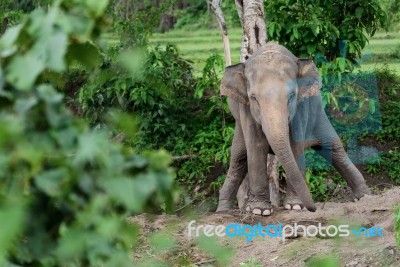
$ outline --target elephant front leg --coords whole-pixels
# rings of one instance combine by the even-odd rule
[[[295,191],[293,187],[290,183],[287,183],[286,194],[286,196],[284,202],[284,208],[287,210],[301,210],[305,207],[304,206],[302,202]]]
[[[219,212],[228,211],[234,209],[234,204],[236,195],[241,184],[247,172],[247,158],[245,142],[243,137],[242,128],[239,121],[235,126],[235,131],[232,143],[231,150],[231,155],[228,173],[223,185],[219,192],[219,200],[218,207],[216,211]]]
[[[251,115],[249,106],[241,105],[240,112],[240,116],[247,153],[247,160],[249,184],[248,199],[246,205],[246,211],[251,212],[257,215],[271,215],[273,210],[271,205],[270,198],[267,175],[267,164],[268,148],[269,148],[267,140],[260,126],[255,121]]]
[[[286,210],[301,210],[305,207],[304,206],[302,202],[298,196],[294,188],[287,178],[286,180],[286,184],[287,184],[286,190],[286,194],[285,199],[283,205]],[[294,155],[297,160],[297,163],[302,174],[305,180],[306,167],[305,162],[304,148],[299,144],[295,145],[297,144],[292,143],[291,145],[292,149]]]

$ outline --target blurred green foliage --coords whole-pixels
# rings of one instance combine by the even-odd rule
[[[28,13],[38,7],[45,8],[53,1],[51,0],[2,0],[0,3],[0,22],[4,23],[5,18],[8,22],[8,26],[14,25],[19,22],[20,19],[23,14]]]
[[[154,20],[142,19],[147,14],[139,10],[135,15],[137,24],[126,28],[120,28],[121,24],[130,21],[115,17],[114,28],[121,36],[121,42],[112,46],[102,54],[100,68],[93,72],[89,73],[82,67],[75,68],[74,77],[68,74],[67,80],[73,80],[77,77],[83,77],[82,85],[71,92],[71,106],[77,107],[77,113],[84,116],[95,129],[103,129],[115,135],[121,134],[121,129],[110,126],[107,115],[110,110],[120,110],[138,115],[138,132],[130,138],[125,138],[123,142],[138,152],[149,149],[163,148],[179,158],[183,156],[186,160],[176,160],[173,165],[178,168],[177,175],[178,181],[192,189],[197,185],[202,185],[213,191],[217,191],[221,181],[206,185],[207,177],[219,161],[226,168],[229,158],[231,141],[233,136],[233,127],[234,121],[230,113],[225,99],[219,95],[219,80],[224,69],[223,59],[217,55],[210,56],[202,72],[201,77],[195,76],[191,63],[182,58],[175,46],[169,45],[162,47],[148,45],[147,39],[155,25]],[[162,6],[152,9],[156,17],[161,15],[168,6]],[[148,30],[136,31],[136,35],[131,33],[131,27]],[[135,64],[130,63],[132,57],[136,58]]]
[[[376,72],[378,83],[380,90],[380,96],[382,116],[382,129],[374,133],[368,135],[362,136],[362,139],[370,138],[383,145],[390,144],[388,150],[381,153],[380,158],[373,161],[366,166],[366,171],[371,174],[384,174],[396,184],[400,184],[400,153],[398,149],[400,137],[400,124],[399,120],[400,112],[400,104],[399,106],[400,98],[400,89],[398,85],[400,78],[395,72],[385,67],[377,70]]]
[[[306,266],[309,267],[337,267],[341,266],[340,260],[337,256],[333,255],[327,255],[325,256],[315,256],[310,258],[306,260]]]
[[[47,11],[38,8],[22,19],[21,23],[7,30],[0,40],[0,218],[4,221],[0,230],[0,265],[27,266],[130,266],[130,250],[138,239],[138,227],[126,223],[127,216],[145,211],[160,211],[161,203],[166,211],[171,211],[178,194],[170,166],[171,158],[165,151],[145,152],[141,155],[135,154],[132,149],[110,141],[110,133],[97,129],[91,130],[85,122],[74,117],[65,106],[63,94],[56,91],[51,81],[55,77],[60,76],[74,64],[85,66],[100,56],[95,42],[107,24],[103,15],[109,1],[59,0]],[[136,134],[134,129],[126,130],[125,126],[134,126],[132,117],[115,111],[110,117],[110,124],[122,128],[128,137]]]

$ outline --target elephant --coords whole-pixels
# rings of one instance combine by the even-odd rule
[[[245,209],[259,215],[271,215],[273,211],[269,197],[267,175],[267,154],[271,153],[276,155],[287,176],[287,192],[285,203],[287,209],[305,208],[314,213],[316,207],[305,180],[305,149],[311,148],[326,159],[340,173],[352,190],[354,197],[358,199],[371,192],[360,172],[351,161],[346,153],[339,137],[329,120],[324,110],[320,90],[322,86],[322,80],[315,65],[311,59],[299,59],[283,46],[273,42],[268,42],[263,45],[250,56],[245,63],[240,63],[226,68],[221,82],[221,95],[228,97],[228,104],[235,121],[235,131],[231,149],[231,159],[227,177],[220,191],[218,211],[225,211],[233,208],[233,201],[240,185],[247,173],[248,179],[248,198]]]

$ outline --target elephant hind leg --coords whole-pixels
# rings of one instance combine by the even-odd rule
[[[242,210],[247,202],[248,198],[249,184],[249,180],[248,173],[245,178],[241,184],[237,193],[238,207]]]
[[[331,141],[331,144],[328,146],[324,145],[319,149],[315,150],[326,159],[330,163],[332,163],[333,167],[338,171],[345,180],[352,190],[355,197],[358,199],[367,194],[371,194],[370,190],[366,184],[364,178],[361,173],[352,162],[347,155],[344,149],[339,136]]]

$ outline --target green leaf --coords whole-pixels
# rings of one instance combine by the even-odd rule
[[[37,78],[40,74],[45,68],[43,60],[39,59],[36,55],[29,53],[30,54],[20,55],[16,56],[9,65],[6,70],[6,79],[9,83],[14,85],[18,89],[23,91],[27,91],[31,89],[33,85]]]
[[[273,37],[274,35],[276,23],[275,22],[271,22],[268,27],[268,31],[270,36]]]
[[[317,36],[319,34],[320,30],[320,29],[319,25],[312,24],[311,27],[312,33],[313,31],[314,36]]]
[[[364,8],[362,7],[358,7],[355,12],[356,17],[359,19],[361,18],[364,11]]]
[[[299,35],[298,30],[297,28],[293,28],[293,34],[296,39],[299,39]]]
[[[104,164],[104,160],[108,152],[104,150],[108,145],[104,135],[99,133],[93,132],[88,133],[82,133],[79,137],[78,142],[79,144],[74,158],[73,159],[73,165],[77,167],[83,167],[87,164],[93,164],[100,165]]]
[[[23,204],[21,200],[14,200],[12,201],[1,198],[0,201],[0,220],[2,223],[0,229],[0,265],[3,266],[4,257],[5,257],[8,250],[12,246],[12,241],[16,239],[20,233],[22,229],[24,221],[24,209]]]
[[[81,256],[81,255],[85,250],[85,239],[88,238],[85,232],[81,229],[74,229],[76,228],[69,229],[67,228],[62,231],[58,246],[57,247],[55,252],[57,256],[61,259],[66,261],[75,259]],[[59,227],[64,229],[65,227]]]
[[[331,95],[331,98],[335,106],[335,107],[339,109],[339,104],[337,98],[333,95]]]
[[[15,111],[19,113],[25,113],[27,112],[38,103],[38,99],[35,97],[32,96],[28,98],[18,99],[17,100],[15,104]]]
[[[68,172],[66,168],[60,168],[53,170],[47,171],[35,177],[35,183],[39,189],[40,189],[48,195],[53,197],[62,195],[62,188],[65,184],[68,179]]]
[[[310,45],[308,45],[307,48],[307,53],[310,55],[314,55],[316,51],[316,45],[314,44]]]
[[[98,17],[102,15],[107,7],[109,0],[86,0],[86,3],[89,8],[93,11],[95,16]]]
[[[40,85],[37,90],[39,97],[45,102],[49,104],[57,104],[61,103],[64,98],[64,96],[60,93],[55,90],[52,86],[48,85]]]
[[[355,53],[356,51],[356,49],[353,43],[351,42],[347,43],[349,44],[349,53]]]
[[[129,210],[135,212],[142,210],[144,205],[147,201],[151,193],[155,191],[157,187],[156,179],[154,175],[139,175],[136,179],[122,178],[118,178],[106,179],[102,181],[103,186],[105,191],[116,200],[118,201],[118,203],[123,205]]]
[[[89,42],[85,42],[87,43],[79,44],[74,44],[70,45],[67,54],[67,58],[69,62],[77,62],[89,68],[93,68],[99,66],[101,61],[100,60],[100,54],[98,48],[93,44]]]
[[[16,46],[15,42],[19,36],[21,31],[23,27],[23,24],[19,24],[21,25],[18,25],[8,29],[4,34],[0,40],[0,56],[3,57],[7,57],[15,53],[18,49],[17,44]]]
[[[68,39],[66,34],[60,31],[53,34],[48,38],[45,46],[42,45],[43,49],[46,49],[46,64],[48,69],[56,72],[60,72],[65,69],[65,65],[64,58],[66,54],[67,50],[67,43],[68,45],[67,39]]]
[[[341,72],[344,72],[345,71],[346,63],[346,59],[344,58],[338,58],[338,65]]]
[[[376,110],[376,104],[374,99],[369,99],[369,109],[371,114],[374,114]]]

